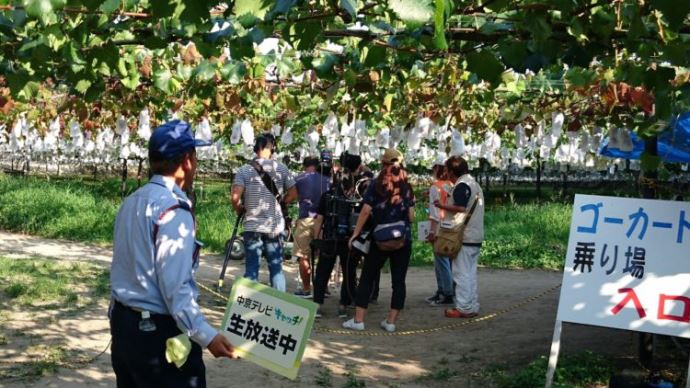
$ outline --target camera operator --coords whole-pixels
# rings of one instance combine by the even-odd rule
[[[342,318],[347,316],[346,307],[353,304],[357,285],[356,276],[356,269],[361,257],[350,250],[347,244],[353,230],[358,210],[361,206],[357,189],[364,190],[366,183],[373,175],[366,167],[362,168],[360,156],[344,153],[340,159],[342,170],[334,174],[333,183],[329,191],[323,194],[318,207],[315,225],[319,239],[314,241],[314,246],[319,248],[319,258],[315,272],[313,301],[319,305],[323,305],[326,288],[337,257],[339,257],[343,278],[341,286],[338,316]],[[320,308],[316,316],[321,317],[322,312]]]
[[[360,156],[344,152],[340,158],[340,163],[343,169],[343,173],[341,174],[339,179],[342,184],[342,188],[347,198],[354,199],[361,202],[369,186],[374,179],[374,174],[362,161]],[[369,296],[369,302],[373,304],[377,304],[380,287],[380,271],[372,275],[371,292]]]

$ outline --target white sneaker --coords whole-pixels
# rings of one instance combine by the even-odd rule
[[[396,325],[387,321],[387,319],[385,319],[381,321],[380,326],[382,329],[390,333],[395,332],[396,328]]]
[[[343,328],[344,328],[357,331],[362,331],[366,328],[365,327],[363,322],[355,322],[354,318],[351,319],[346,321],[342,324]]]

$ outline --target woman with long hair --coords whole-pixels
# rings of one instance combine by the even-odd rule
[[[400,242],[399,246],[393,248],[379,245],[377,240],[372,242],[369,254],[365,258],[356,295],[356,309],[354,318],[343,323],[343,327],[354,330],[364,330],[364,320],[368,306],[373,280],[387,259],[390,259],[390,267],[392,286],[392,294],[390,308],[387,318],[380,323],[381,328],[389,332],[394,332],[396,328],[395,324],[404,305],[406,294],[405,280],[411,254],[411,224],[414,220],[414,194],[411,186],[407,180],[407,173],[402,165],[403,156],[397,149],[387,149],[381,159],[382,169],[375,181],[369,187],[363,198],[363,204],[350,244],[360,235],[367,220],[371,215],[375,229],[383,230],[389,225]],[[402,232],[393,229],[402,225]]]

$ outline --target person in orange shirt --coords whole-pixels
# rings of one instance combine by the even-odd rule
[[[426,240],[433,244],[441,222],[444,218],[446,212],[433,204],[437,201],[445,206],[449,193],[451,193],[453,186],[452,182],[448,179],[444,164],[446,159],[444,155],[439,155],[435,161],[432,170],[435,181],[429,190],[429,210],[430,232]],[[453,282],[451,262],[451,258],[439,255],[434,252],[434,263],[437,286],[436,293],[425,300],[433,306],[453,305]]]

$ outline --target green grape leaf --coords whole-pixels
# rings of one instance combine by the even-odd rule
[[[121,77],[127,77],[128,73],[126,66],[126,62],[125,62],[124,58],[120,57],[118,60],[117,65],[117,70]]]
[[[313,59],[312,63],[313,67],[316,71],[319,77],[327,78],[332,76],[333,70],[334,65],[338,62],[338,58],[334,55],[329,53],[326,53],[319,57]]]
[[[246,74],[247,70],[246,65],[242,62],[236,61],[232,61],[225,64],[220,70],[221,75],[223,79],[228,81],[231,84],[236,84],[240,83]]]
[[[366,55],[363,61],[363,65],[366,67],[376,67],[385,64],[386,58],[386,48],[382,46],[374,45],[367,49]]]
[[[105,91],[105,84],[101,79],[94,84],[91,85],[85,94],[84,100],[88,102],[93,102],[100,98]]]
[[[446,0],[435,0],[434,27],[435,27],[434,38],[434,48],[441,50],[448,50],[448,45],[445,36],[445,14]]]
[[[102,75],[106,77],[110,77],[112,74],[110,67],[106,62],[99,62],[96,68],[97,72]]]
[[[160,68],[155,71],[153,75],[154,82],[154,86],[165,93],[170,93],[174,91],[171,87],[171,81],[173,77],[169,69],[165,68]]]
[[[151,36],[145,39],[143,43],[146,48],[154,50],[155,49],[160,49],[165,48],[168,46],[168,42],[160,37],[155,35],[151,35]]]
[[[81,0],[81,2],[88,10],[93,11],[97,10],[100,7],[103,2],[103,0]],[[3,2],[1,1],[0,1],[1,4]]]
[[[201,82],[205,82],[211,80],[215,75],[215,66],[207,60],[204,60],[198,65],[194,71],[194,78]]]
[[[318,36],[322,31],[322,28],[319,22],[311,21],[307,21],[294,24],[293,30],[295,34],[291,34],[291,38],[293,36],[297,38],[298,42],[296,48],[301,51],[313,49],[314,42]]]
[[[176,70],[177,75],[183,80],[185,80],[185,81],[190,79],[193,73],[194,68],[193,67],[188,65],[184,65],[183,63],[178,63]]]
[[[398,17],[406,24],[409,29],[414,29],[422,26],[430,21],[434,15],[434,8],[432,5],[432,0],[389,0],[389,6]]]
[[[181,20],[193,23],[199,23],[206,19],[210,18],[210,14],[207,1],[197,0],[185,0],[184,3],[184,9],[181,14],[180,17]]]
[[[339,0],[340,8],[344,9],[346,11],[354,18],[356,17],[357,11],[357,0]]]
[[[528,55],[527,45],[523,42],[510,40],[506,40],[499,43],[499,52],[504,63],[508,66],[519,72],[524,71],[525,67],[525,61]]]
[[[135,90],[140,84],[140,74],[136,65],[133,61],[128,64],[126,71],[127,71],[127,75],[120,79],[121,83],[127,88],[131,90]]]
[[[287,13],[290,9],[291,8],[296,4],[297,0],[276,0],[273,8],[270,13],[272,17],[276,15],[283,14]]]
[[[488,51],[470,53],[467,57],[467,62],[468,70],[476,74],[481,78],[491,83],[495,87],[501,82],[501,75],[504,70],[503,66],[493,54]]]
[[[177,4],[177,0],[149,0],[151,12],[155,18],[166,18],[174,15]]]
[[[230,43],[230,47],[231,57],[234,59],[250,58],[254,57],[255,52],[254,51],[253,42],[246,37],[241,37],[243,38],[235,39]]]
[[[55,19],[55,11],[63,8],[66,3],[66,0],[22,0],[22,4],[25,10],[27,15],[39,19],[45,26]]]
[[[264,0],[236,0],[234,4],[233,11],[242,25],[246,28],[253,26],[258,21],[263,20],[267,12],[273,3],[272,1]]]
[[[295,67],[293,63],[289,60],[282,58],[284,59],[277,60],[275,63],[276,69],[280,78],[284,79],[290,76],[294,71]]]
[[[75,87],[75,90],[82,94],[86,94],[88,90],[92,83],[91,81],[84,79],[78,81]]]
[[[391,112],[393,99],[396,96],[393,94],[387,94],[384,98],[383,105],[386,109],[387,112]]]
[[[565,75],[566,80],[572,85],[576,87],[580,87],[589,85],[596,81],[596,71],[592,70],[575,67],[568,70]]]
[[[263,78],[265,75],[266,66],[262,63],[255,63],[251,70],[251,77],[256,79]]]
[[[99,10],[106,14],[110,14],[117,10],[119,8],[120,4],[120,0],[106,0],[100,5]]]

